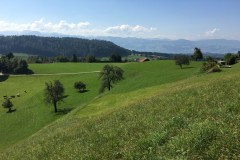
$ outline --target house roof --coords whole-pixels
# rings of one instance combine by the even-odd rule
[[[137,60],[139,61],[137,62],[142,62],[151,61],[147,58],[142,58]]]

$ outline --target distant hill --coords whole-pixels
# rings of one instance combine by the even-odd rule
[[[123,56],[130,54],[130,51],[115,44],[109,41],[101,40],[97,40],[93,39],[93,40],[78,38],[74,38],[64,37],[60,38],[54,37],[49,37],[29,36],[0,36],[0,54],[4,54],[10,52],[24,53],[45,56],[54,56],[59,55],[72,56],[73,53],[79,56],[88,55],[95,55],[96,57],[100,57],[109,56],[114,53],[119,54]]]
[[[152,52],[171,53],[193,53],[194,48],[197,47],[202,49],[203,53],[225,54],[224,53],[232,52],[235,53],[240,50],[240,41],[236,40],[214,39],[209,40],[205,40],[191,41],[183,39],[176,40],[162,39],[149,39],[131,38],[109,37],[97,37],[97,39],[107,40],[112,42],[123,47],[131,50],[144,51]]]
[[[157,54],[164,57],[172,57],[171,53],[172,54],[184,53],[185,54],[192,54],[195,47],[201,48],[201,49],[205,56],[207,55],[211,55],[215,57],[221,57],[222,54],[229,53],[235,53],[240,51],[240,41],[236,40],[215,39],[209,40],[205,40],[191,41],[183,39],[176,40],[162,39],[150,39],[132,38],[110,37],[67,37],[68,35],[49,34],[45,34],[38,32],[30,32],[26,31],[18,34],[25,34],[21,36],[6,36],[11,33],[1,33],[5,36],[0,36],[0,54],[4,54],[10,52],[25,53],[33,55],[50,56],[62,55],[69,56],[73,54],[78,54],[76,55],[81,56],[89,54],[94,55],[97,57],[102,57],[109,56],[113,53],[120,54],[121,56],[125,56],[131,53],[132,50],[137,51],[140,53],[149,54]],[[33,36],[30,34],[37,35],[39,36]]]

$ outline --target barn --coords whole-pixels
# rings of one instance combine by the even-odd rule
[[[141,58],[136,60],[138,61],[136,62],[146,62],[151,60],[147,58]]]

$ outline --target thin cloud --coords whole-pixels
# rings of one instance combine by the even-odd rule
[[[19,32],[27,30],[33,31],[48,32],[53,32],[66,34],[71,33],[77,33],[87,27],[91,25],[90,24],[89,22],[69,23],[63,20],[57,23],[47,22],[46,22],[42,19],[38,20],[31,23],[23,23],[23,24],[4,22],[6,21],[0,21],[0,31],[15,31]]]
[[[138,25],[133,26],[129,25],[125,25],[113,26],[101,29],[97,28],[95,28],[88,22],[70,23],[64,20],[62,20],[56,23],[50,22],[45,21],[44,19],[42,19],[29,23],[15,23],[3,21],[0,21],[0,31],[18,32],[27,31],[35,31],[47,33],[56,33],[69,35],[86,36],[119,36],[124,37],[128,36],[137,37],[147,37],[157,35],[153,32],[157,30],[156,28],[149,28]]]
[[[127,34],[141,32],[149,32],[157,30],[154,28],[148,28],[138,25],[133,26],[127,25],[120,25],[118,26],[108,27],[105,31],[105,32],[113,34]]]
[[[205,31],[205,36],[209,37],[213,37],[216,33],[220,31],[221,30],[217,28],[213,28],[215,29],[210,30],[206,32]]]

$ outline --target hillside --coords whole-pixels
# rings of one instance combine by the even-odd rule
[[[146,63],[133,63],[122,66],[126,72],[125,80],[118,85],[110,92],[102,96],[97,98],[83,106],[77,108],[66,116],[47,126],[35,134],[19,143],[8,148],[0,153],[0,159],[113,159],[239,159],[240,144],[239,133],[240,124],[238,123],[240,110],[238,105],[240,88],[239,64],[230,69],[223,70],[223,72],[214,74],[198,74],[200,63],[192,63],[191,67],[180,70],[172,61],[157,61]]]
[[[87,63],[53,63],[49,64],[30,64],[29,68],[34,71],[35,74],[41,74],[39,75],[34,75],[10,76],[6,81],[0,81],[0,104],[4,102],[3,96],[15,96],[12,100],[14,107],[12,108],[17,110],[12,114],[7,114],[5,109],[1,106],[0,109],[0,151],[5,148],[17,142],[30,136],[45,126],[59,118],[60,118],[70,111],[83,104],[87,103],[93,99],[98,93],[99,85],[98,74],[94,71],[99,71],[103,67],[104,63],[91,64]],[[49,106],[44,103],[43,90],[45,86],[45,82],[56,80],[56,79],[60,80],[63,84],[65,88],[65,93],[66,97],[64,100],[64,102],[59,105],[59,114],[53,114],[53,110],[52,106]],[[81,94],[74,89],[73,84],[77,81],[82,81],[86,83],[88,92]],[[57,73],[69,73],[67,74],[59,74]],[[40,75],[42,74],[50,74],[48,75]],[[18,93],[20,97],[16,96]],[[122,63],[117,65],[123,65]],[[69,74],[71,73],[77,73],[75,74]]]
[[[130,51],[114,44],[114,43],[108,41],[100,40],[91,40],[79,38],[71,38],[65,37],[61,38],[53,37],[48,37],[28,36],[0,36],[0,54],[5,54],[10,52],[21,53],[26,53],[31,55],[48,56],[52,57],[53,56],[59,55],[72,56],[73,53],[79,56],[89,55],[93,55],[99,57],[109,56],[114,53],[124,56],[129,55]]]

